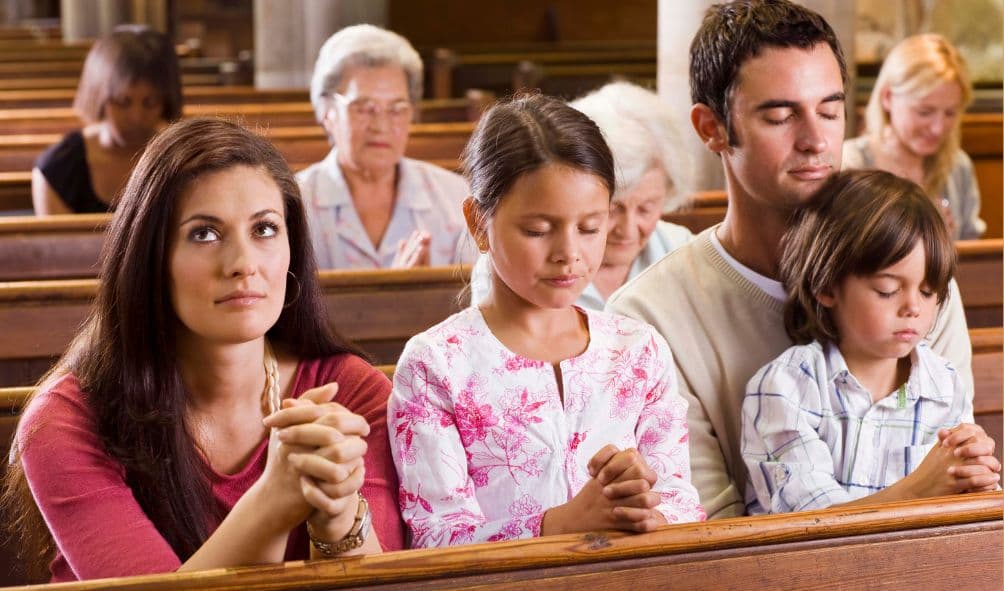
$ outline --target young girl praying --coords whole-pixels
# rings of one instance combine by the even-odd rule
[[[973,420],[973,394],[950,363],[931,351],[925,340],[949,291],[955,264],[955,247],[935,205],[919,186],[883,171],[852,171],[833,176],[803,211],[783,241],[781,276],[790,297],[785,308],[785,326],[795,345],[760,370],[748,383],[742,411],[742,454],[750,474],[746,504],[750,513],[799,511],[841,504],[875,503],[996,488],[1001,465],[993,455],[994,443]]]
[[[679,396],[671,354],[665,340],[647,325],[622,317],[573,306],[602,261],[614,174],[612,156],[594,122],[557,99],[537,95],[494,106],[482,118],[464,153],[465,167],[473,195],[463,205],[468,227],[479,249],[490,256],[492,283],[489,295],[478,307],[470,307],[410,340],[399,360],[388,410],[392,452],[401,481],[400,504],[415,547],[441,546],[605,529],[649,531],[663,524],[705,519],[695,488],[690,484],[685,401]]]

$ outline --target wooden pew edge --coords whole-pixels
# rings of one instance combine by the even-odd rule
[[[986,238],[975,240],[961,240],[955,242],[958,256],[960,259],[964,257],[987,256],[993,258],[1001,258],[1002,249],[1004,249],[1004,238]]]
[[[1004,327],[988,327],[978,328],[974,327],[969,329],[969,335],[971,342],[972,349],[974,353],[982,353],[999,352],[1004,351]]]
[[[71,231],[88,232],[104,231],[112,220],[111,214],[105,213],[92,213],[90,214],[67,214],[43,216],[22,216],[0,217],[0,233],[28,232],[33,233],[51,233]]]
[[[435,549],[424,549],[324,561],[294,562],[261,567],[230,568],[182,574],[151,575],[124,579],[107,579],[43,587],[70,590],[117,588],[157,589],[178,588],[233,589],[242,582],[260,588],[291,588],[299,582],[314,588],[333,588],[406,582],[453,576],[462,576],[683,554],[714,550],[758,547],[896,532],[906,532],[954,525],[979,524],[991,531],[1002,529],[1001,514],[1004,510],[1004,492],[994,492],[865,506],[667,526],[649,534],[631,535],[619,532],[601,532]]]

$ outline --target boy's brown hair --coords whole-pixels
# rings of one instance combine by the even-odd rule
[[[839,335],[829,310],[818,301],[817,294],[831,294],[847,277],[872,275],[898,262],[908,255],[919,241],[925,250],[925,283],[937,296],[940,305],[947,298],[951,279],[955,273],[956,261],[955,247],[943,219],[928,195],[917,184],[886,172],[871,170],[855,170],[835,174],[818,191],[810,204],[797,212],[791,228],[782,239],[781,278],[789,295],[784,312],[785,329],[796,345],[813,341],[838,342]]]

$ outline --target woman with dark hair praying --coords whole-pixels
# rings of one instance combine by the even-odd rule
[[[397,479],[389,453],[385,414],[390,382],[328,328],[298,185],[281,155],[264,138],[221,120],[193,119],[174,124],[151,142],[128,182],[108,232],[95,308],[87,324],[26,405],[18,429],[6,485],[6,499],[29,561],[50,566],[52,582],[256,564],[401,548],[403,540],[396,499]]]

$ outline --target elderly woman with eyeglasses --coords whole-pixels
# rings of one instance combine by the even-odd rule
[[[461,204],[470,191],[461,176],[431,164],[404,157],[412,116],[422,92],[422,61],[408,41],[396,34],[368,24],[344,28],[328,39],[319,52],[311,83],[311,99],[318,120],[334,145],[328,156],[297,174],[307,211],[319,268],[400,268],[468,262],[474,258],[474,248],[467,243]]]

